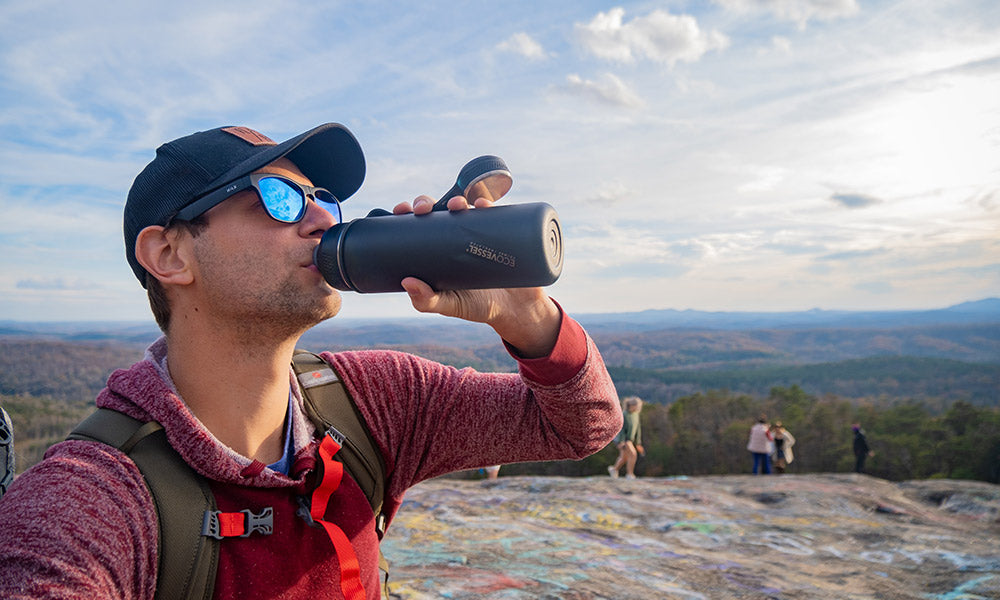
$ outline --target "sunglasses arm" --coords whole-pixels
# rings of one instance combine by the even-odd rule
[[[230,196],[237,192],[252,186],[250,176],[245,176],[221,188],[215,190],[184,207],[171,218],[170,221],[189,221],[203,214]]]

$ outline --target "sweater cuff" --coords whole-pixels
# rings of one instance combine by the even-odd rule
[[[518,361],[522,376],[544,386],[553,386],[567,382],[583,368],[588,356],[587,336],[581,325],[566,314],[560,305],[556,302],[561,318],[560,329],[556,343],[549,355],[544,357],[527,359],[519,356],[516,350],[505,341],[505,345],[509,354]]]

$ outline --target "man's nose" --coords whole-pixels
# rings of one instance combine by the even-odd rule
[[[321,236],[327,230],[339,222],[336,217],[317,203],[312,196],[308,196],[306,207],[306,212],[299,224],[303,235],[308,236]]]

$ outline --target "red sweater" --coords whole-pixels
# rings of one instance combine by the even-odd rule
[[[417,482],[453,471],[503,463],[553,459],[580,459],[604,447],[621,428],[622,418],[614,388],[595,345],[575,321],[564,315],[558,343],[549,357],[519,361],[519,374],[482,374],[470,369],[457,369],[391,350],[322,354],[343,377],[382,452],[388,470],[384,510],[391,517],[401,504],[405,491]],[[40,463],[17,478],[0,503],[0,598],[92,598],[153,599],[156,584],[158,532],[155,506],[135,464],[121,452],[98,443],[71,441],[54,445]],[[301,492],[315,454],[314,428],[304,414],[294,376],[289,378],[296,397],[292,414],[296,462],[291,477],[263,468],[220,443],[186,408],[166,374],[166,342],[162,339],[151,347],[145,360],[112,374],[96,403],[144,420],[155,419],[164,426],[169,442],[194,469],[209,479],[221,511],[274,507],[274,534],[222,540],[215,598],[341,598],[339,565],[332,544],[322,529],[311,528],[295,515],[295,495]],[[337,523],[350,539],[361,565],[362,580],[369,598],[379,598],[378,549],[371,510],[359,487],[347,477],[330,501]]]

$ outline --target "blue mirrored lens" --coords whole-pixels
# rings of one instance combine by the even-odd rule
[[[262,201],[269,214],[278,221],[289,223],[297,222],[301,218],[305,208],[305,200],[302,191],[281,179],[272,177],[267,177],[259,180],[257,185],[260,192]]]
[[[341,211],[339,203],[335,197],[328,191],[321,189],[317,189],[314,194],[314,198],[317,204],[332,215],[335,219],[337,223],[342,223],[342,218]]]

